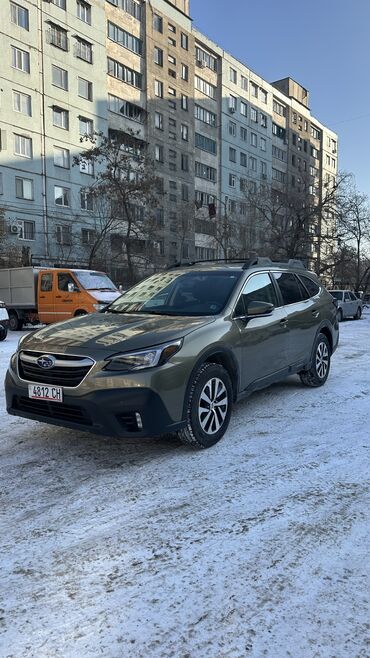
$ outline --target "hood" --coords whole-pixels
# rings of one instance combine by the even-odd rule
[[[99,302],[106,302],[107,304],[112,302],[122,295],[122,293],[118,291],[106,292],[108,291],[102,291],[89,289],[89,290],[85,291],[87,292],[95,299]]]
[[[181,338],[200,327],[215,321],[215,317],[184,317],[160,316],[137,314],[124,314],[96,313],[51,325],[28,335],[22,342],[21,349],[49,352],[87,354],[93,353],[99,350],[110,353],[140,349],[164,343]]]

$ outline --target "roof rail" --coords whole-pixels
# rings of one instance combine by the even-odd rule
[[[242,258],[226,258],[204,259],[189,261],[181,261],[168,265],[166,269],[173,269],[181,267],[190,267],[198,264],[207,263],[234,263],[243,265],[243,271],[255,266],[258,267],[271,266],[275,265],[275,266],[296,268],[303,269],[307,269],[303,261],[296,259],[288,259],[280,261],[273,261],[268,257],[259,257],[254,255],[248,259]]]

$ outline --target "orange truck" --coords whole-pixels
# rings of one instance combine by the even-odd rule
[[[114,284],[105,273],[91,270],[63,268],[21,267],[19,268],[0,269],[0,300],[5,303],[9,316],[9,327],[12,331],[21,329],[24,323],[35,323],[39,322],[49,324],[74,317],[101,310],[121,294]]]

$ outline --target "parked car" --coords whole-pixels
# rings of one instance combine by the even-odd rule
[[[274,263],[267,259],[257,258],[246,262],[196,263],[167,270],[152,276],[134,286],[102,312],[46,327],[21,338],[6,376],[7,411],[11,414],[73,428],[122,437],[143,437],[176,432],[183,442],[202,448],[210,447],[220,440],[228,427],[233,402],[297,372],[304,385],[314,387],[322,386],[328,378],[331,357],[337,346],[339,331],[334,300],[314,274],[306,270],[300,262]]]
[[[362,315],[363,301],[357,297],[353,291],[347,290],[330,290],[328,291],[337,301],[337,310],[338,320],[341,321],[346,318],[352,317],[356,320],[360,319]]]
[[[3,341],[7,337],[9,321],[9,318],[6,307],[4,302],[0,301],[0,341]]]

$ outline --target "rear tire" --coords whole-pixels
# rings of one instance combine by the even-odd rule
[[[193,376],[187,396],[186,405],[186,416],[187,426],[178,432],[178,436],[182,442],[195,448],[208,448],[216,444],[226,432],[230,419],[233,396],[233,391],[230,376],[222,365],[211,363],[204,363]]]
[[[8,332],[7,328],[6,328],[1,325],[0,328],[0,341],[4,341],[6,339]]]
[[[299,374],[301,381],[305,386],[312,387],[318,387],[323,385],[326,381],[329,375],[330,367],[331,352],[329,342],[324,334],[320,333],[316,339],[313,352],[313,356],[310,368],[305,371],[301,371]]]
[[[23,328],[24,321],[18,317],[17,313],[13,312],[9,312],[9,329],[12,331],[19,331]]]
[[[361,319],[362,314],[362,310],[361,307],[358,307],[356,314],[354,316],[354,320],[358,320]]]

